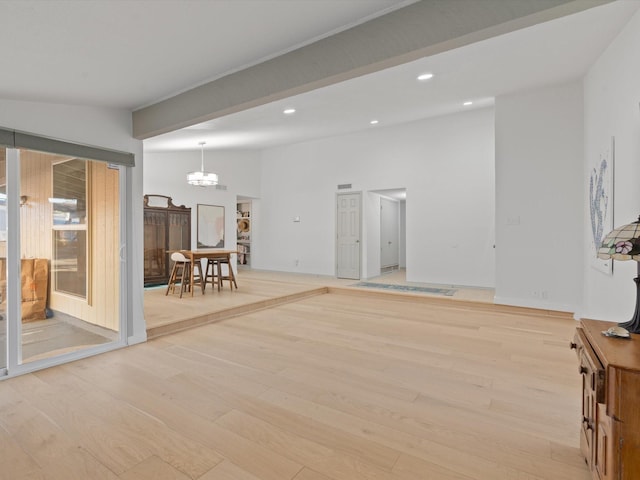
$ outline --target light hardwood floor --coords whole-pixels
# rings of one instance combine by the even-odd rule
[[[176,294],[165,295],[166,286],[145,289],[144,308],[148,339],[188,328],[225,319],[251,311],[293,301],[326,292],[328,288],[342,288],[359,290],[371,293],[378,289],[358,287],[358,280],[340,279],[325,276],[280,272],[243,269],[238,273],[238,289],[230,290],[227,285],[220,291],[207,286],[204,293],[196,286],[193,297],[187,293],[181,298]],[[393,294],[414,296],[418,298],[435,297],[446,302],[455,301],[469,301],[493,304],[494,289],[462,287],[455,287],[455,294],[449,297],[424,293],[394,291]],[[448,285],[434,285],[406,282],[405,270],[400,271],[366,280],[372,285],[381,284],[428,287],[452,287]],[[380,290],[387,295],[388,291]]]
[[[294,480],[589,480],[589,474],[578,450],[580,383],[576,360],[567,345],[576,323],[569,318],[543,314],[495,312],[466,303],[420,302],[398,297],[337,293],[323,294],[157,338],[140,345],[0,382],[0,479],[5,479]]]

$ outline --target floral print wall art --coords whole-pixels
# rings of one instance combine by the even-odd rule
[[[612,275],[614,262],[610,259],[605,260],[597,258],[597,253],[603,239],[614,227],[613,210],[614,188],[614,154],[615,138],[611,137],[609,144],[603,148],[589,173],[589,208],[591,233],[590,250],[591,263],[592,267],[606,274]]]

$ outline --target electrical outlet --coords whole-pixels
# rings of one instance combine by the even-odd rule
[[[296,259],[294,261],[294,266],[298,267],[297,266],[299,265],[299,261],[300,260]]]
[[[542,300],[543,299],[548,299],[548,292],[545,290],[544,289],[541,293]]]

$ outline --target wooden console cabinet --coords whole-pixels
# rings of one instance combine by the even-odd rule
[[[601,332],[616,324],[607,322],[582,319],[570,347],[575,349],[579,360],[579,370],[582,377],[582,421],[580,443],[582,452],[595,480],[640,480],[640,335],[632,335],[632,340],[606,337]]]

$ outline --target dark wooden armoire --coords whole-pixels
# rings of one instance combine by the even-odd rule
[[[167,284],[170,273],[171,265],[169,250],[191,250],[191,209],[184,206],[177,206],[172,203],[172,198],[167,196],[150,194],[144,196],[144,286]]]

